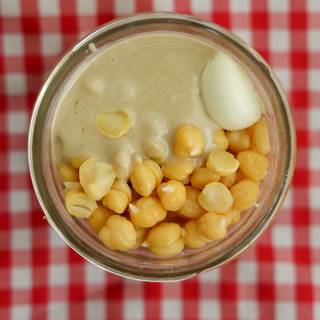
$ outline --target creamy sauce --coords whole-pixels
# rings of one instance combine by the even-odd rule
[[[84,63],[66,83],[65,87],[57,101],[58,107],[55,117],[52,137],[53,145],[53,158],[59,163],[73,156],[94,156],[103,161],[112,162],[119,149],[124,146],[129,147],[139,156],[145,157],[143,146],[146,141],[155,136],[162,136],[170,144],[172,133],[177,125],[183,123],[190,123],[198,126],[206,136],[207,150],[212,147],[212,134],[217,127],[207,114],[200,98],[198,84],[201,73],[209,60],[215,54],[216,49],[207,43],[193,38],[171,33],[153,33],[123,40],[111,46],[100,49],[93,53],[93,58]],[[133,117],[133,125],[129,133],[124,136],[115,139],[104,136],[97,129],[95,123],[96,116],[102,112],[111,112],[119,110],[127,110]]]

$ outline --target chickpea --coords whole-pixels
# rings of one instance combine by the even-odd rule
[[[65,192],[72,191],[82,191],[82,188],[80,183],[78,182],[69,181],[65,181],[64,184],[65,189],[64,190]]]
[[[100,230],[105,224],[109,217],[111,217],[114,213],[114,212],[107,208],[100,206],[98,206],[98,207],[91,215],[88,219],[88,222],[92,229],[93,229],[97,234]]]
[[[116,174],[117,178],[122,179],[128,179],[129,176],[132,168],[132,155],[133,151],[129,145],[126,145],[120,149],[116,155],[114,159],[113,165],[116,172]]]
[[[136,233],[136,244],[134,248],[138,248],[141,247],[144,242],[146,238],[148,233],[148,229],[145,228],[135,227]]]
[[[202,247],[210,241],[210,240],[200,233],[199,233],[198,229],[198,225],[196,220],[190,220],[185,224],[184,229],[185,231],[183,236],[184,244],[186,247],[193,248],[198,248]]]
[[[177,127],[174,134],[173,141],[173,148],[175,155],[181,158],[196,157],[201,155],[204,151],[205,142],[203,135],[200,130],[196,126],[188,124],[182,124]]]
[[[98,207],[95,201],[88,197],[84,192],[78,191],[70,191],[66,193],[65,198],[65,203],[67,211],[72,215],[79,218],[89,218],[91,215]]]
[[[130,176],[130,180],[133,187],[139,194],[145,197],[150,195],[156,186],[157,181],[155,176],[151,170],[143,164],[141,163],[136,163]]]
[[[133,201],[132,200],[132,193],[130,188],[126,181],[121,179],[116,179],[113,184],[112,187],[112,189],[123,192],[127,197],[129,202]]]
[[[207,212],[199,218],[198,223],[198,229],[199,233],[203,235],[207,238],[213,240],[221,240],[226,236],[227,232],[227,219],[222,215],[210,212]]]
[[[190,176],[187,177],[181,181],[182,184],[186,186],[186,185],[190,184],[190,180],[191,180]]]
[[[225,134],[224,130],[223,129],[219,129],[214,132],[213,141],[217,149],[226,150],[227,150],[229,143],[229,141]]]
[[[205,211],[200,205],[198,198],[200,194],[200,191],[190,186],[185,186],[186,192],[186,201],[183,207],[179,210],[178,215],[181,216],[185,218],[197,218],[201,216]]]
[[[224,184],[225,186],[229,188],[231,186],[237,181],[237,172],[235,172],[227,176],[221,177],[220,182]]]
[[[95,200],[101,200],[110,190],[113,183],[115,179],[116,175],[114,168],[110,164],[103,162],[99,162],[94,158],[90,158],[81,165],[79,172],[81,186],[82,186],[86,194],[91,198]]]
[[[146,240],[149,245],[149,249],[154,253],[160,256],[168,257],[178,255],[183,249],[184,245],[183,240],[181,237],[181,229],[179,225],[175,223],[161,223],[151,229]]]
[[[73,168],[78,169],[79,169],[81,165],[85,162],[87,158],[86,158],[83,156],[76,156],[78,157],[73,157],[70,159],[70,163]]]
[[[193,187],[198,189],[201,190],[208,184],[215,181],[219,181],[220,177],[220,175],[213,171],[208,169],[209,168],[196,168],[193,173],[192,173],[190,182]]]
[[[240,219],[241,218],[241,214],[240,211],[233,208],[232,208],[225,213],[222,215],[226,218],[227,222],[227,226],[237,223]]]
[[[268,161],[267,157],[259,153],[254,151],[249,150],[247,151],[243,151],[239,153],[238,152],[237,158],[240,164],[240,168],[243,173],[250,179],[257,181],[259,181],[263,179],[266,175],[268,166]]]
[[[178,181],[172,180],[169,181],[161,184],[157,187],[157,192],[161,202],[164,208],[170,211],[177,211],[182,208],[185,204],[186,200],[186,189],[182,183]]]
[[[156,184],[157,186],[161,184],[163,178],[163,174],[161,169],[157,162],[156,162],[152,160],[144,160],[143,163],[143,165],[147,167],[153,174],[156,180]]]
[[[162,166],[163,175],[167,178],[170,179],[182,181],[184,180],[193,172],[195,165],[193,161],[188,159],[183,160],[179,160],[175,159],[176,160],[170,160],[165,162]]]
[[[263,117],[253,126],[252,137],[252,141],[253,143],[256,147],[259,152],[263,154],[268,154],[270,150],[270,145],[268,129],[266,123],[265,119]]]
[[[250,208],[256,203],[259,193],[259,188],[257,184],[249,180],[241,180],[241,181],[237,183],[233,186],[230,189],[231,193],[233,197],[234,201],[233,207],[238,210],[243,211],[241,210],[246,210]]]
[[[102,200],[103,205],[108,208],[119,214],[122,214],[126,209],[129,203],[129,199],[128,198],[124,192],[112,189],[108,192],[108,193]]]
[[[99,237],[105,246],[113,250],[125,251],[133,248],[136,244],[136,231],[134,227],[131,222],[124,217],[116,214],[110,217],[107,221],[105,225],[103,226],[99,232]]]
[[[66,165],[61,165],[59,168],[59,172],[60,176],[63,181],[78,182],[79,180],[79,175],[78,170],[77,170],[70,166]]]
[[[229,141],[229,148],[232,152],[239,153],[237,152],[248,150],[250,147],[250,137],[246,130],[244,128],[243,130],[239,130],[229,131],[226,132],[226,135]]]
[[[214,212],[219,213],[224,213],[228,211],[231,207],[233,203],[233,199],[232,195],[228,189],[224,184],[217,182],[212,182],[205,187],[201,192],[198,199],[200,204],[205,210]]]
[[[145,142],[144,149],[145,152],[148,157],[160,164],[164,162],[168,155],[169,151],[168,145],[164,139],[160,138],[156,137],[158,138],[153,138],[149,139]]]
[[[228,152],[221,150],[217,150],[219,151],[212,151],[209,155],[206,165],[207,168],[215,172],[221,176],[227,176],[237,171],[239,164],[238,160],[236,160],[232,154]]]
[[[132,223],[137,227],[148,228],[152,227],[156,224],[166,218],[167,213],[166,209],[161,204],[160,200],[154,197],[142,197],[133,204],[129,204],[129,208],[130,216]]]

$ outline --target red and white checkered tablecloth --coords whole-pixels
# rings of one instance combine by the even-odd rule
[[[158,0],[95,0],[0,0],[0,319],[53,319],[57,320],[68,319],[166,319],[282,319],[320,319],[320,0],[314,0]],[[65,50],[83,35],[108,20],[137,12],[154,10],[173,11],[197,15],[230,29],[251,44],[274,68],[286,90],[294,113],[298,139],[297,165],[290,193],[274,223],[258,242],[235,261],[224,267],[183,282],[165,284],[136,282],[121,278],[98,269],[70,250],[45,221],[32,189],[27,166],[27,129],[34,101],[44,77]]]

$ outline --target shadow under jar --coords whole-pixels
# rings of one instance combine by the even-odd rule
[[[36,194],[48,221],[69,246],[95,265],[106,270],[125,277],[147,281],[165,281],[186,279],[199,273],[225,264],[251,245],[269,224],[284,200],[293,171],[295,158],[295,133],[288,103],[279,82],[265,61],[251,48],[233,34],[216,25],[193,17],[168,13],[151,13],[129,17],[106,24],[89,35],[67,52],[50,74],[38,96],[33,113],[29,135],[29,162],[32,179]],[[143,248],[125,252],[113,251],[105,247],[83,220],[72,217],[65,209],[61,184],[57,176],[56,169],[51,158],[51,133],[54,116],[57,110],[57,97],[71,74],[93,53],[87,47],[92,43],[97,49],[128,37],[157,31],[178,33],[196,38],[207,42],[215,47],[232,55],[246,70],[264,101],[265,115],[270,137],[271,150],[268,155],[269,161],[268,174],[262,182],[259,205],[242,214],[240,222],[229,229],[227,237],[221,241],[213,241],[199,249],[185,249],[183,253],[173,258],[159,258]]]

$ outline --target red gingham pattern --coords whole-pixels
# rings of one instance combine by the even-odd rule
[[[255,319],[320,319],[320,0],[175,0],[119,0],[115,1],[60,0],[0,0],[0,319],[131,319],[242,319],[246,320]],[[45,221],[32,189],[27,166],[27,129],[34,101],[43,79],[62,53],[83,35],[109,20],[137,12],[154,10],[171,11],[197,15],[232,30],[249,43],[272,65],[287,92],[295,118],[298,141],[297,164],[291,190],[281,211],[273,224],[257,243],[235,261],[220,269],[206,273],[187,281],[165,284],[136,282],[120,278],[97,269],[67,247]]]

